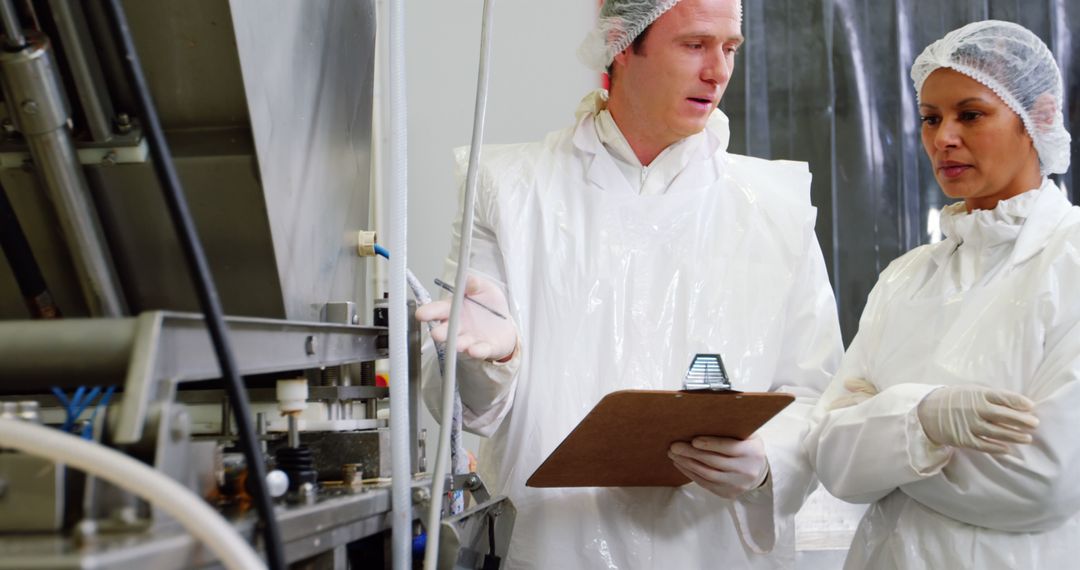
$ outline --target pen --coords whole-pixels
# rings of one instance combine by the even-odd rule
[[[503,319],[507,319],[506,316],[480,302],[470,297],[464,296],[465,299],[481,307],[496,316]],[[454,293],[454,287],[446,283],[439,278],[435,278],[435,284],[445,290],[451,293]]]

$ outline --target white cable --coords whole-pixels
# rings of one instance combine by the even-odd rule
[[[388,312],[391,381],[390,386],[390,418],[392,535],[391,558],[394,570],[408,570],[412,568],[412,551],[411,447],[409,409],[408,327],[406,274],[407,260],[407,101],[405,55],[405,0],[392,0],[388,9],[389,35],[389,88],[390,124],[388,129],[390,170],[387,230],[389,250],[394,252],[390,260]]]
[[[199,497],[177,482],[147,465],[124,454],[94,442],[44,426],[22,420],[0,419],[0,447],[14,450],[67,465],[107,481],[139,496],[168,513],[214,553],[226,568],[239,570],[266,569],[265,563],[231,525]]]
[[[479,67],[473,128],[462,215],[461,238],[457,260],[458,264],[445,350],[446,356],[445,378],[442,395],[442,417],[435,465],[432,474],[432,491],[426,527],[427,537],[425,549],[424,570],[435,570],[438,560],[441,513],[450,446],[449,412],[453,409],[456,391],[457,335],[461,307],[463,303],[471,249],[477,172],[483,136],[490,74],[489,63],[491,50],[492,10],[493,0],[484,1]]]

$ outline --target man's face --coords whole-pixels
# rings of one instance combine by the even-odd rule
[[[711,113],[717,106],[731,77],[736,51],[743,41],[741,33],[741,6],[739,0],[683,0],[651,24],[640,50],[636,52],[631,47],[616,56],[614,63],[616,77],[613,89],[625,89],[626,111],[634,116],[626,118],[642,126],[652,142],[665,147],[681,139],[699,132],[704,128]]]

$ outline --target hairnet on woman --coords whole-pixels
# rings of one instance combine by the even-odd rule
[[[1050,51],[1035,34],[1016,24],[986,20],[959,28],[925,49],[911,68],[922,121],[922,142],[944,194],[960,201],[942,210],[943,241],[911,250],[888,266],[870,294],[856,336],[816,410],[807,444],[808,454],[827,490],[846,501],[872,504],[859,527],[846,568],[903,569],[970,568],[991,569],[1076,567],[1080,554],[1080,306],[1080,212],[1046,176],[1068,170],[1070,137],[1064,126],[1062,77]]]

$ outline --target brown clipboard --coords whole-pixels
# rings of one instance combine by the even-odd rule
[[[611,393],[603,398],[547,458],[525,483],[530,487],[678,487],[690,480],[676,469],[666,454],[673,442],[688,441],[699,435],[713,435],[745,439],[794,400],[790,393],[774,393],[623,390]]]

